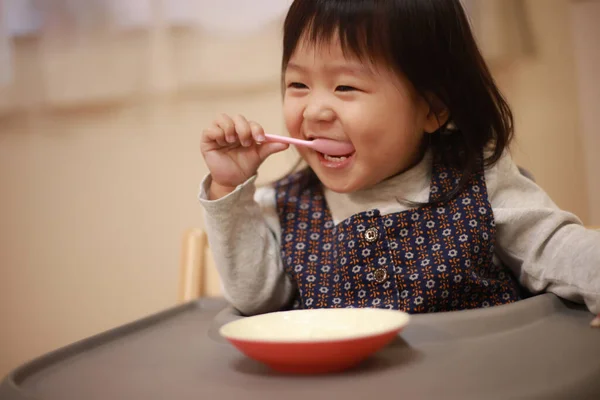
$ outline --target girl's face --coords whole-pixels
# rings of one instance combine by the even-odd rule
[[[439,126],[437,117],[427,103],[404,77],[383,65],[363,64],[357,59],[344,56],[338,39],[333,39],[328,45],[315,46],[301,40],[284,72],[285,90],[283,106],[286,125],[291,136],[299,139],[327,138],[351,142],[356,151],[346,157],[331,157],[306,148],[298,148],[300,153],[326,187],[334,191],[347,193],[370,187],[411,167],[420,160],[425,132],[434,132]]]

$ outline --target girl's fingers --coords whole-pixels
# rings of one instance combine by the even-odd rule
[[[221,128],[215,127],[211,127],[203,131],[203,142],[215,142],[221,147],[225,147],[229,145],[226,139],[225,134]]]
[[[266,139],[264,135],[264,131],[261,125],[253,121],[252,121],[248,124],[250,124],[251,132],[252,132],[252,136],[255,142],[259,143],[263,143]]]
[[[226,114],[222,114],[215,122],[218,127],[223,130],[227,143],[234,143],[238,141],[238,138],[236,133],[235,124],[234,120]]]
[[[252,132],[250,124],[244,117],[240,115],[236,115],[233,119],[235,126],[235,130],[241,144],[245,147],[251,146],[254,142],[252,135]]]
[[[268,157],[273,154],[279,152],[286,150],[289,146],[289,144],[273,142],[267,142],[260,145],[258,149],[260,159],[264,161]]]

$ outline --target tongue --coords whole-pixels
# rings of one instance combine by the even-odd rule
[[[348,142],[343,142],[329,139],[319,138],[312,141],[312,145],[313,149],[318,151],[324,154],[335,157],[346,156],[352,154],[355,150],[352,144]]]

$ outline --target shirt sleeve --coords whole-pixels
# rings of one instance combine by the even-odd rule
[[[600,232],[585,228],[577,217],[571,213],[560,209],[534,181],[522,175],[509,155],[505,154],[486,174],[488,193],[493,210],[497,228],[496,254],[515,274],[523,286],[535,294],[547,291],[574,302],[583,303],[594,313],[600,313]]]
[[[204,208],[205,224],[209,243],[222,284],[224,297],[243,314],[248,315],[277,311],[289,305],[295,291],[291,278],[284,272],[280,252],[281,230],[275,204],[275,192],[272,187],[256,188],[255,184],[256,176],[241,184],[231,193],[218,200],[208,200],[207,194],[212,179],[208,174],[202,182],[198,199]]]

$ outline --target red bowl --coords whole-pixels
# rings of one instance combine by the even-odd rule
[[[249,357],[265,364],[279,372],[301,374],[317,374],[338,372],[354,367],[391,342],[406,325],[410,318],[408,314],[398,311],[368,308],[349,308],[345,309],[320,309],[279,312],[244,318],[224,325],[220,330],[220,334],[232,343],[236,348]]]

